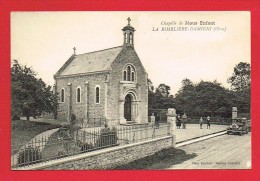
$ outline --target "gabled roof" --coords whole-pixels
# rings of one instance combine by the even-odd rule
[[[111,48],[88,53],[71,56],[68,60],[55,75],[56,76],[62,76],[80,74],[91,73],[104,71],[108,70],[111,64],[122,50],[123,46],[118,46],[120,47],[115,47]]]

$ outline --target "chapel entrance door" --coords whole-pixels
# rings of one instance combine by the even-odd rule
[[[124,109],[124,116],[126,120],[127,121],[131,121],[131,104],[132,98],[130,94],[127,94],[125,98]]]

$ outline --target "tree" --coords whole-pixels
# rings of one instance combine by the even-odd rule
[[[231,110],[233,103],[233,94],[228,90],[223,87],[217,81],[211,82],[206,82],[202,81],[197,84],[193,84],[189,79],[184,79],[182,82],[182,86],[176,95],[175,98],[176,109],[183,113],[184,111],[189,117],[198,116],[204,116],[208,115],[215,116],[220,114],[226,117],[230,115]]]
[[[36,79],[36,72],[29,67],[20,65],[17,60],[14,60],[11,70],[12,89],[11,93],[12,97],[12,118],[18,118],[22,115],[26,116],[28,121],[30,116],[36,116],[41,114],[44,112],[53,113],[57,112],[57,95],[52,93],[51,86],[47,86],[42,79]]]
[[[186,78],[187,79],[182,80],[182,86],[178,92],[175,96],[175,101],[176,109],[182,113],[184,113],[184,112],[189,115],[190,115],[193,113],[194,107],[197,107],[194,105],[194,101],[196,97],[195,92],[195,87],[191,80]]]
[[[147,80],[148,84],[148,109],[149,113],[147,114],[152,115],[150,114],[158,111],[158,109],[167,109],[171,107],[175,107],[172,105],[174,104],[174,100],[172,95],[170,95],[170,86],[169,86],[165,84],[161,84],[157,87],[155,91],[154,92],[154,87],[151,80],[149,79]]]
[[[234,67],[234,71],[232,76],[228,78],[228,83],[232,84],[231,85],[231,89],[235,91],[242,91],[249,88],[247,87],[250,87],[251,83],[251,74],[250,76],[251,69],[250,64],[245,62],[241,62]]]
[[[251,91],[251,68],[249,63],[244,62],[240,62],[239,64],[234,67],[234,71],[232,76],[228,78],[228,83],[232,84],[231,85],[231,89],[233,92],[234,97],[235,95],[234,104],[235,102],[234,106],[238,107],[239,112],[242,113],[247,113],[250,117],[250,107],[251,95],[250,97]]]
[[[165,84],[160,84],[156,90],[156,94],[159,94],[164,97],[169,97],[170,93],[169,90],[170,92],[170,86],[169,86]]]
[[[162,84],[159,85],[156,89],[154,97],[155,101],[154,102],[154,108],[157,109],[167,109],[171,107],[173,107],[174,102],[173,97],[174,96],[170,95],[170,86],[167,85],[162,83]]]

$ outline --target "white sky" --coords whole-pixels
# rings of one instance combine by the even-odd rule
[[[128,24],[126,18],[131,17],[131,25],[136,29],[135,36],[135,49],[154,85],[157,86],[161,83],[165,83],[171,87],[171,93],[175,94],[181,86],[181,82],[184,78],[188,78],[196,83],[201,80],[208,81],[212,81],[216,80],[229,89],[227,78],[232,75],[234,66],[242,61],[251,63],[250,48],[250,12],[243,12],[13,12],[11,15],[11,59],[16,59],[22,64],[32,67],[45,82],[50,85],[54,84],[53,76],[58,70],[73,53],[73,47],[77,47],[77,54],[109,48],[122,45],[123,41],[123,34],[121,29]],[[226,27],[226,31],[178,31],[152,31],[153,27],[162,27],[161,21],[169,22],[190,21],[215,21],[216,25],[212,27]]]

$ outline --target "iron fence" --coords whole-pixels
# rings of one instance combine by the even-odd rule
[[[61,128],[56,132],[50,136],[41,137],[40,139],[34,139],[24,145],[12,145],[12,168],[27,166],[37,163],[61,158],[72,155],[98,150],[105,148],[128,144],[135,143],[160,137],[165,136],[170,134],[170,126],[167,122],[159,125],[159,127],[149,124],[142,125],[120,126],[109,127],[95,128],[88,128],[88,127],[74,131],[70,129],[66,128]]]

